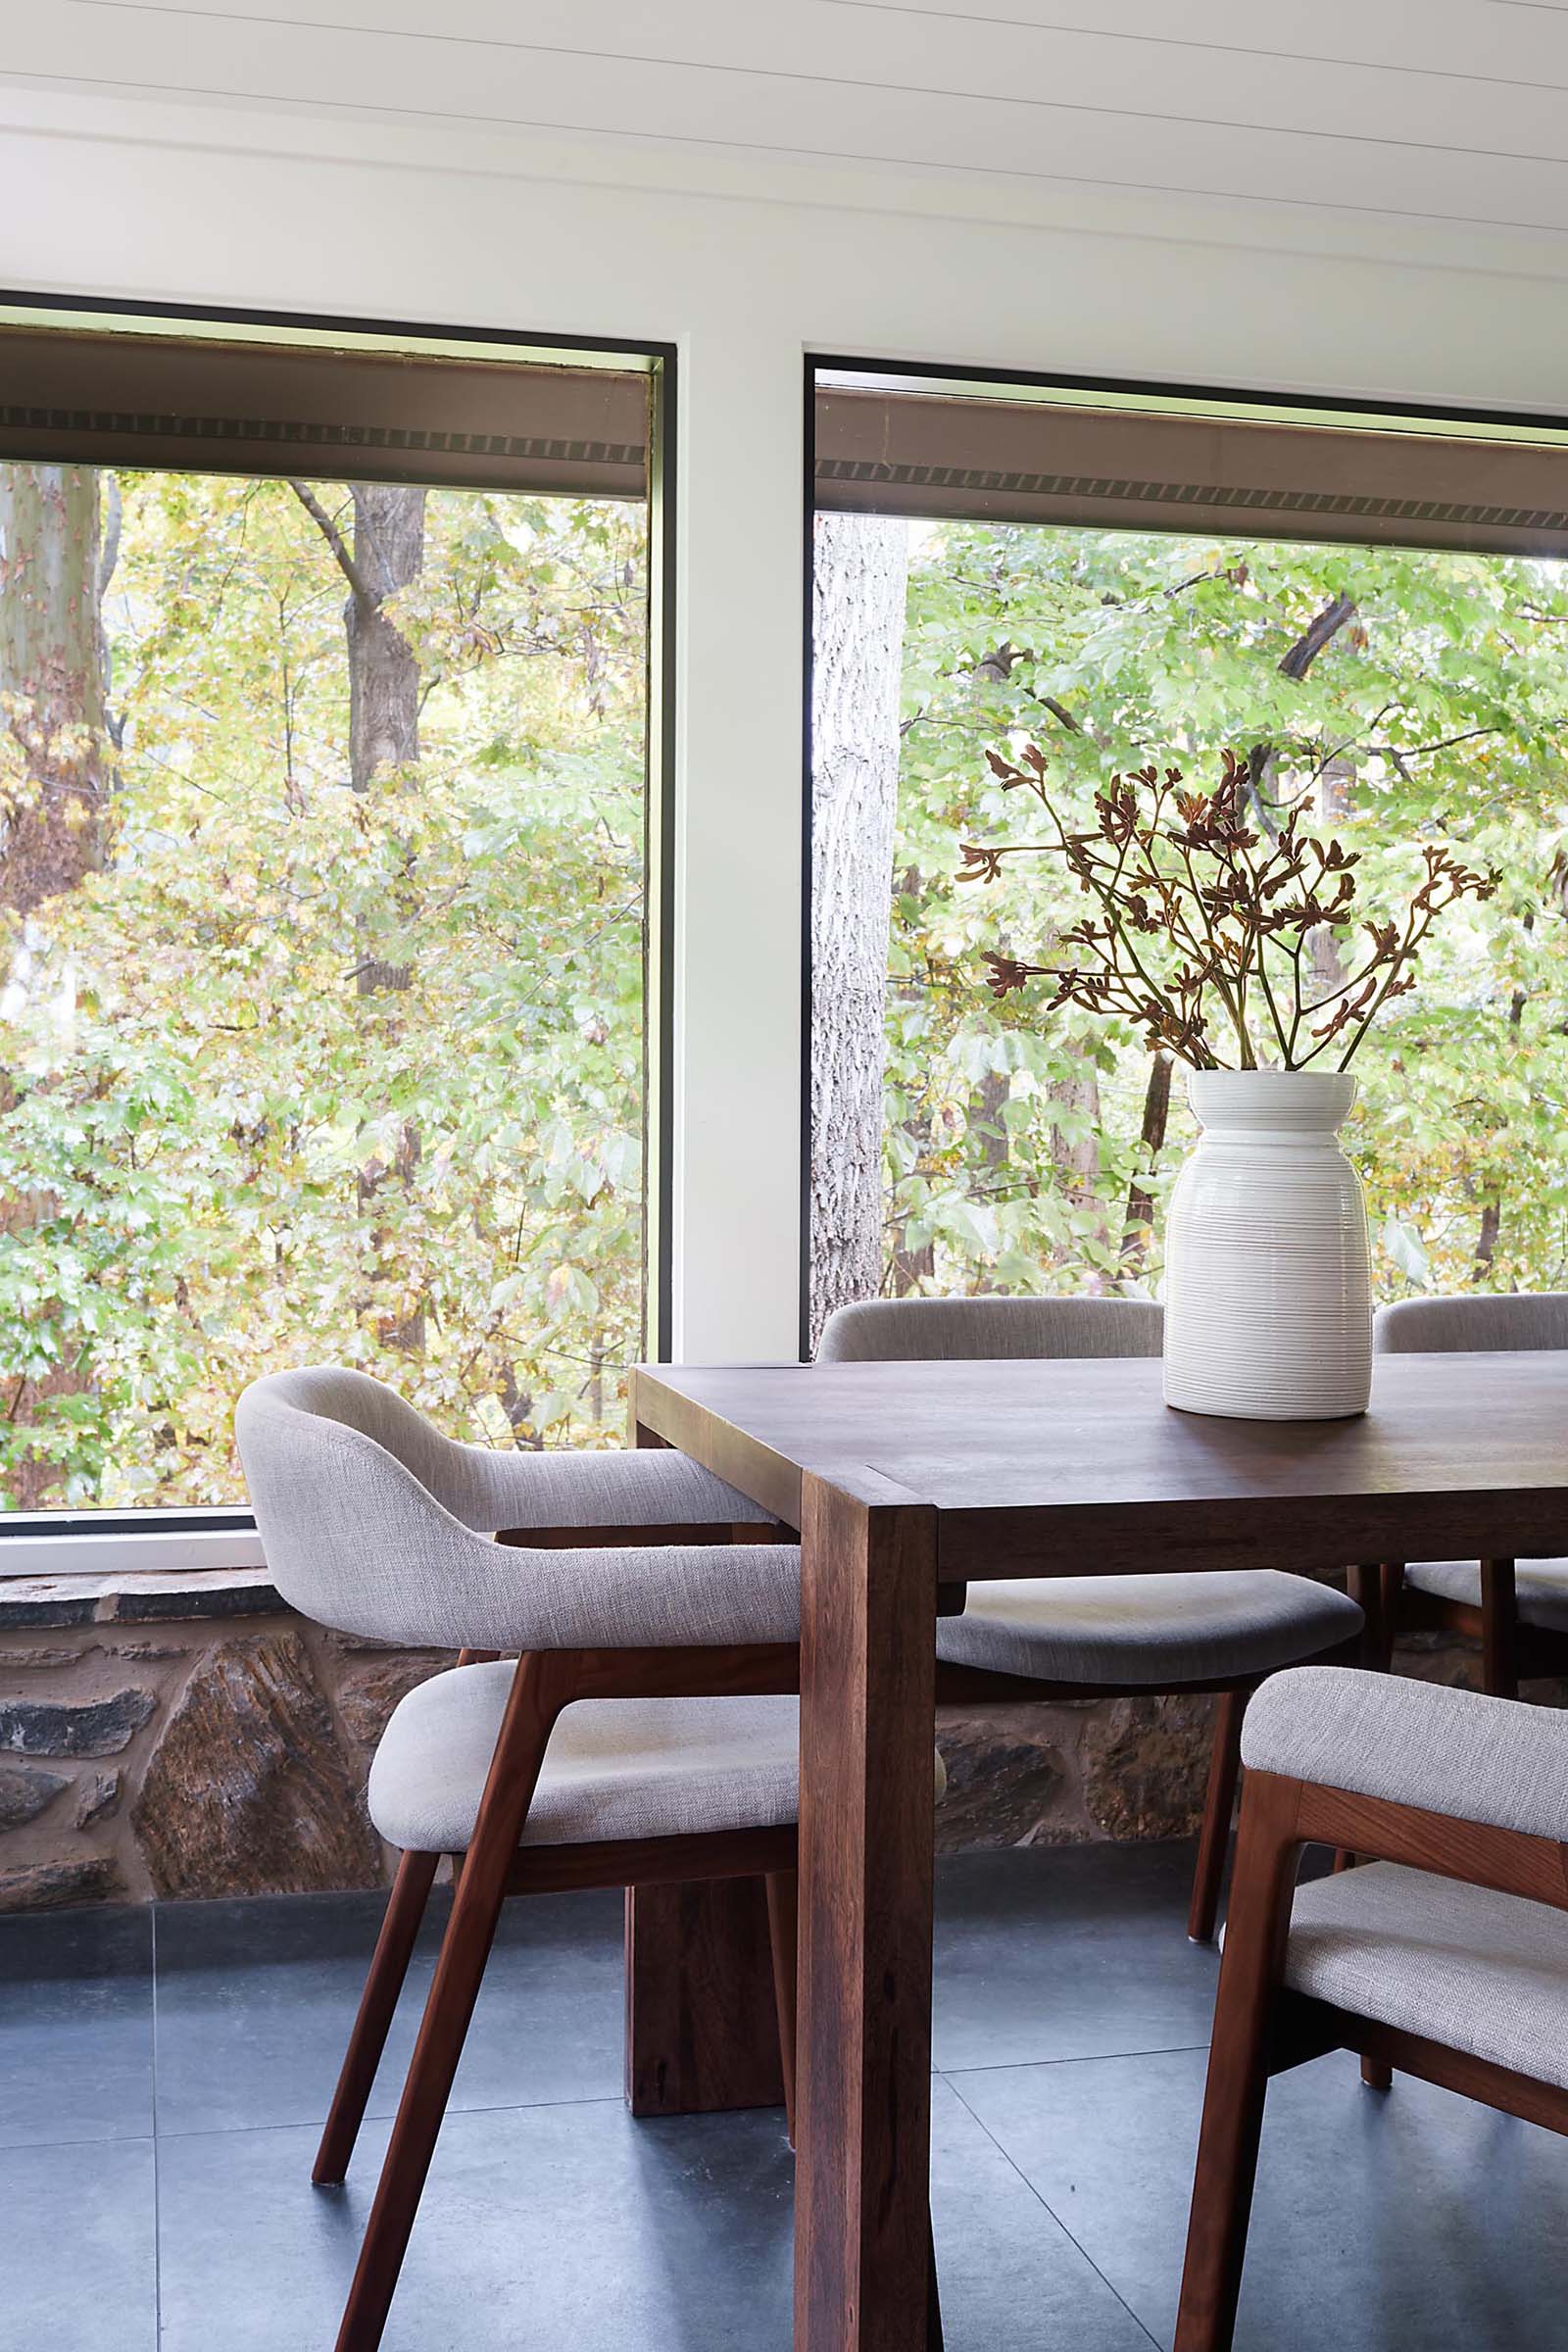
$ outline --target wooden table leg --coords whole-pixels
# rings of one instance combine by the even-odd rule
[[[626,1890],[625,2096],[633,2115],[649,2116],[783,2105],[784,2097],[764,1880],[757,1878],[642,1886]]]
[[[1386,1607],[1385,1584],[1382,1563],[1354,1565],[1348,1572],[1348,1587],[1350,1596],[1362,1607],[1364,1620],[1360,1664],[1370,1671],[1387,1671],[1385,1611]]]
[[[861,1473],[859,1494],[846,1494],[808,1474],[803,1481],[801,1898],[801,2036],[798,2082],[795,2352],[920,2352],[927,2340],[936,1548],[934,1512],[903,1499],[903,1491]]]
[[[1516,1647],[1517,1610],[1515,1562],[1510,1559],[1490,1559],[1480,1562],[1480,1573],[1483,1618],[1483,1688],[1492,1695],[1516,1699],[1519,1691]]]

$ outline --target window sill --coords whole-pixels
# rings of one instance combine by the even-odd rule
[[[95,1577],[260,1569],[266,1565],[260,1538],[254,1528],[219,1530],[150,1528],[145,1532],[51,1532],[7,1534],[0,1538],[0,1599],[12,1579],[57,1581],[84,1575]]]

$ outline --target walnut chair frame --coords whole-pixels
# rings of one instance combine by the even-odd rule
[[[1443,2043],[1332,2006],[1287,1988],[1283,1976],[1298,1864],[1306,1843],[1327,1845],[1568,1910],[1568,1847],[1553,1839],[1254,1769],[1249,1772],[1244,1798],[1197,2166],[1174,2352],[1231,2352],[1267,2085],[1269,2078],[1341,2047],[1359,2053],[1366,2078],[1384,2085],[1394,2068],[1568,2135],[1568,2091]]]
[[[1384,1606],[1390,1654],[1396,1630],[1446,1632],[1478,1643],[1482,1654],[1482,1688],[1488,1695],[1516,1698],[1520,1680],[1568,1675],[1568,1632],[1529,1622],[1520,1616],[1513,1559],[1481,1560],[1478,1601],[1465,1601],[1409,1584],[1402,1564],[1385,1569]],[[1475,1293],[1405,1299],[1379,1309],[1373,1326],[1377,1353],[1518,1350],[1551,1353],[1568,1346],[1568,1295]]]
[[[1480,1561],[1480,1604],[1469,1603],[1413,1587],[1406,1582],[1403,1566],[1392,1565],[1385,1570],[1384,1607],[1387,1615],[1389,1656],[1397,1631],[1442,1631],[1455,1634],[1480,1645],[1483,1689],[1488,1695],[1517,1699],[1521,1680],[1568,1676],[1568,1632],[1525,1622],[1518,1610],[1515,1562],[1509,1558]]]
[[[1186,1929],[1191,1940],[1205,1943],[1214,1940],[1229,1853],[1232,1822],[1241,1776],[1241,1742],[1246,1704],[1264,1677],[1256,1675],[1220,1681],[1206,1680],[1182,1684],[1095,1684],[1044,1681],[938,1661],[936,1677],[937,1703],[994,1703],[1004,1699],[1083,1701],[1091,1699],[1153,1696],[1214,1695],[1216,1700],[1204,1795]],[[1359,1641],[1321,1654],[1311,1663],[1368,1662],[1365,1642]],[[1351,1571],[1351,1597],[1359,1597],[1355,1580],[1361,1572]]]
[[[528,1848],[520,1842],[550,1736],[561,1713],[574,1701],[593,1698],[787,1693],[799,1689],[798,1649],[789,1643],[750,1646],[524,1653],[517,1663],[469,1846],[455,1862],[454,1900],[337,2341],[337,2352],[371,2352],[379,2344],[503,1904],[508,1895],[747,1877],[766,1880],[787,2118],[793,2131],[796,1830],[792,1827]],[[409,1850],[400,1863],[313,2173],[318,2184],[341,2183],[345,2176],[441,1855]],[[485,1663],[492,1653],[464,1651],[459,1665]]]

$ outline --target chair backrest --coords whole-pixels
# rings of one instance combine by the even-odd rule
[[[1094,1298],[983,1296],[978,1298],[910,1298],[860,1302],[840,1307],[829,1319],[818,1346],[816,1361],[972,1360],[1157,1356],[1162,1346],[1162,1308],[1150,1301]]]
[[[1401,1300],[1379,1309],[1374,1322],[1374,1345],[1377,1352],[1539,1351],[1568,1348],[1568,1294],[1476,1294]]]
[[[493,1552],[471,1527],[483,1523],[484,1481],[466,1459],[469,1450],[445,1438],[393,1392],[364,1374],[337,1367],[311,1367],[270,1374],[249,1385],[234,1413],[237,1444],[270,1576],[285,1599],[306,1614],[348,1632],[386,1634],[431,1581],[449,1578],[456,1554]]]

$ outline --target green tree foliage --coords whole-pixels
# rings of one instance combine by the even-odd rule
[[[641,1338],[645,538],[641,510],[623,504],[429,493],[422,568],[386,608],[419,665],[418,765],[351,790],[343,576],[318,522],[285,482],[125,474],[117,565],[103,602],[114,772],[106,838],[93,871],[25,912],[0,901],[0,1495],[55,1503],[213,1503],[241,1497],[229,1428],[234,1396],[257,1373],[306,1361],[351,1362],[390,1382],[455,1433],[499,1445],[608,1441]],[[0,804],[13,828],[33,790],[13,695]],[[349,492],[317,481],[315,501],[350,534]],[[368,945],[397,985],[357,986]]]
[[[1501,870],[1496,898],[1455,910],[1425,951],[1417,986],[1356,1056],[1363,1097],[1348,1137],[1367,1184],[1381,1292],[1568,1285],[1568,933],[1562,901],[1568,710],[1568,595],[1558,566],[1496,557],[964,524],[917,530],[910,570],[887,1087],[888,1287],[1040,1289],[1152,1286],[1159,1273],[1157,1209],[1193,1132],[1176,1073],[1169,1137],[1152,1169],[1141,1145],[1150,1060],[1126,1028],[987,1000],[980,955],[988,947],[1038,957],[1084,910],[1074,886],[1022,858],[992,888],[957,887],[960,842],[1028,839],[1028,808],[986,774],[985,747],[1040,742],[1064,807],[1087,823],[1093,791],[1114,771],[1172,759],[1210,779],[1222,745],[1249,751],[1260,821],[1304,792],[1311,814],[1361,853],[1364,908],[1406,896],[1423,841],[1446,838],[1468,863]]]

